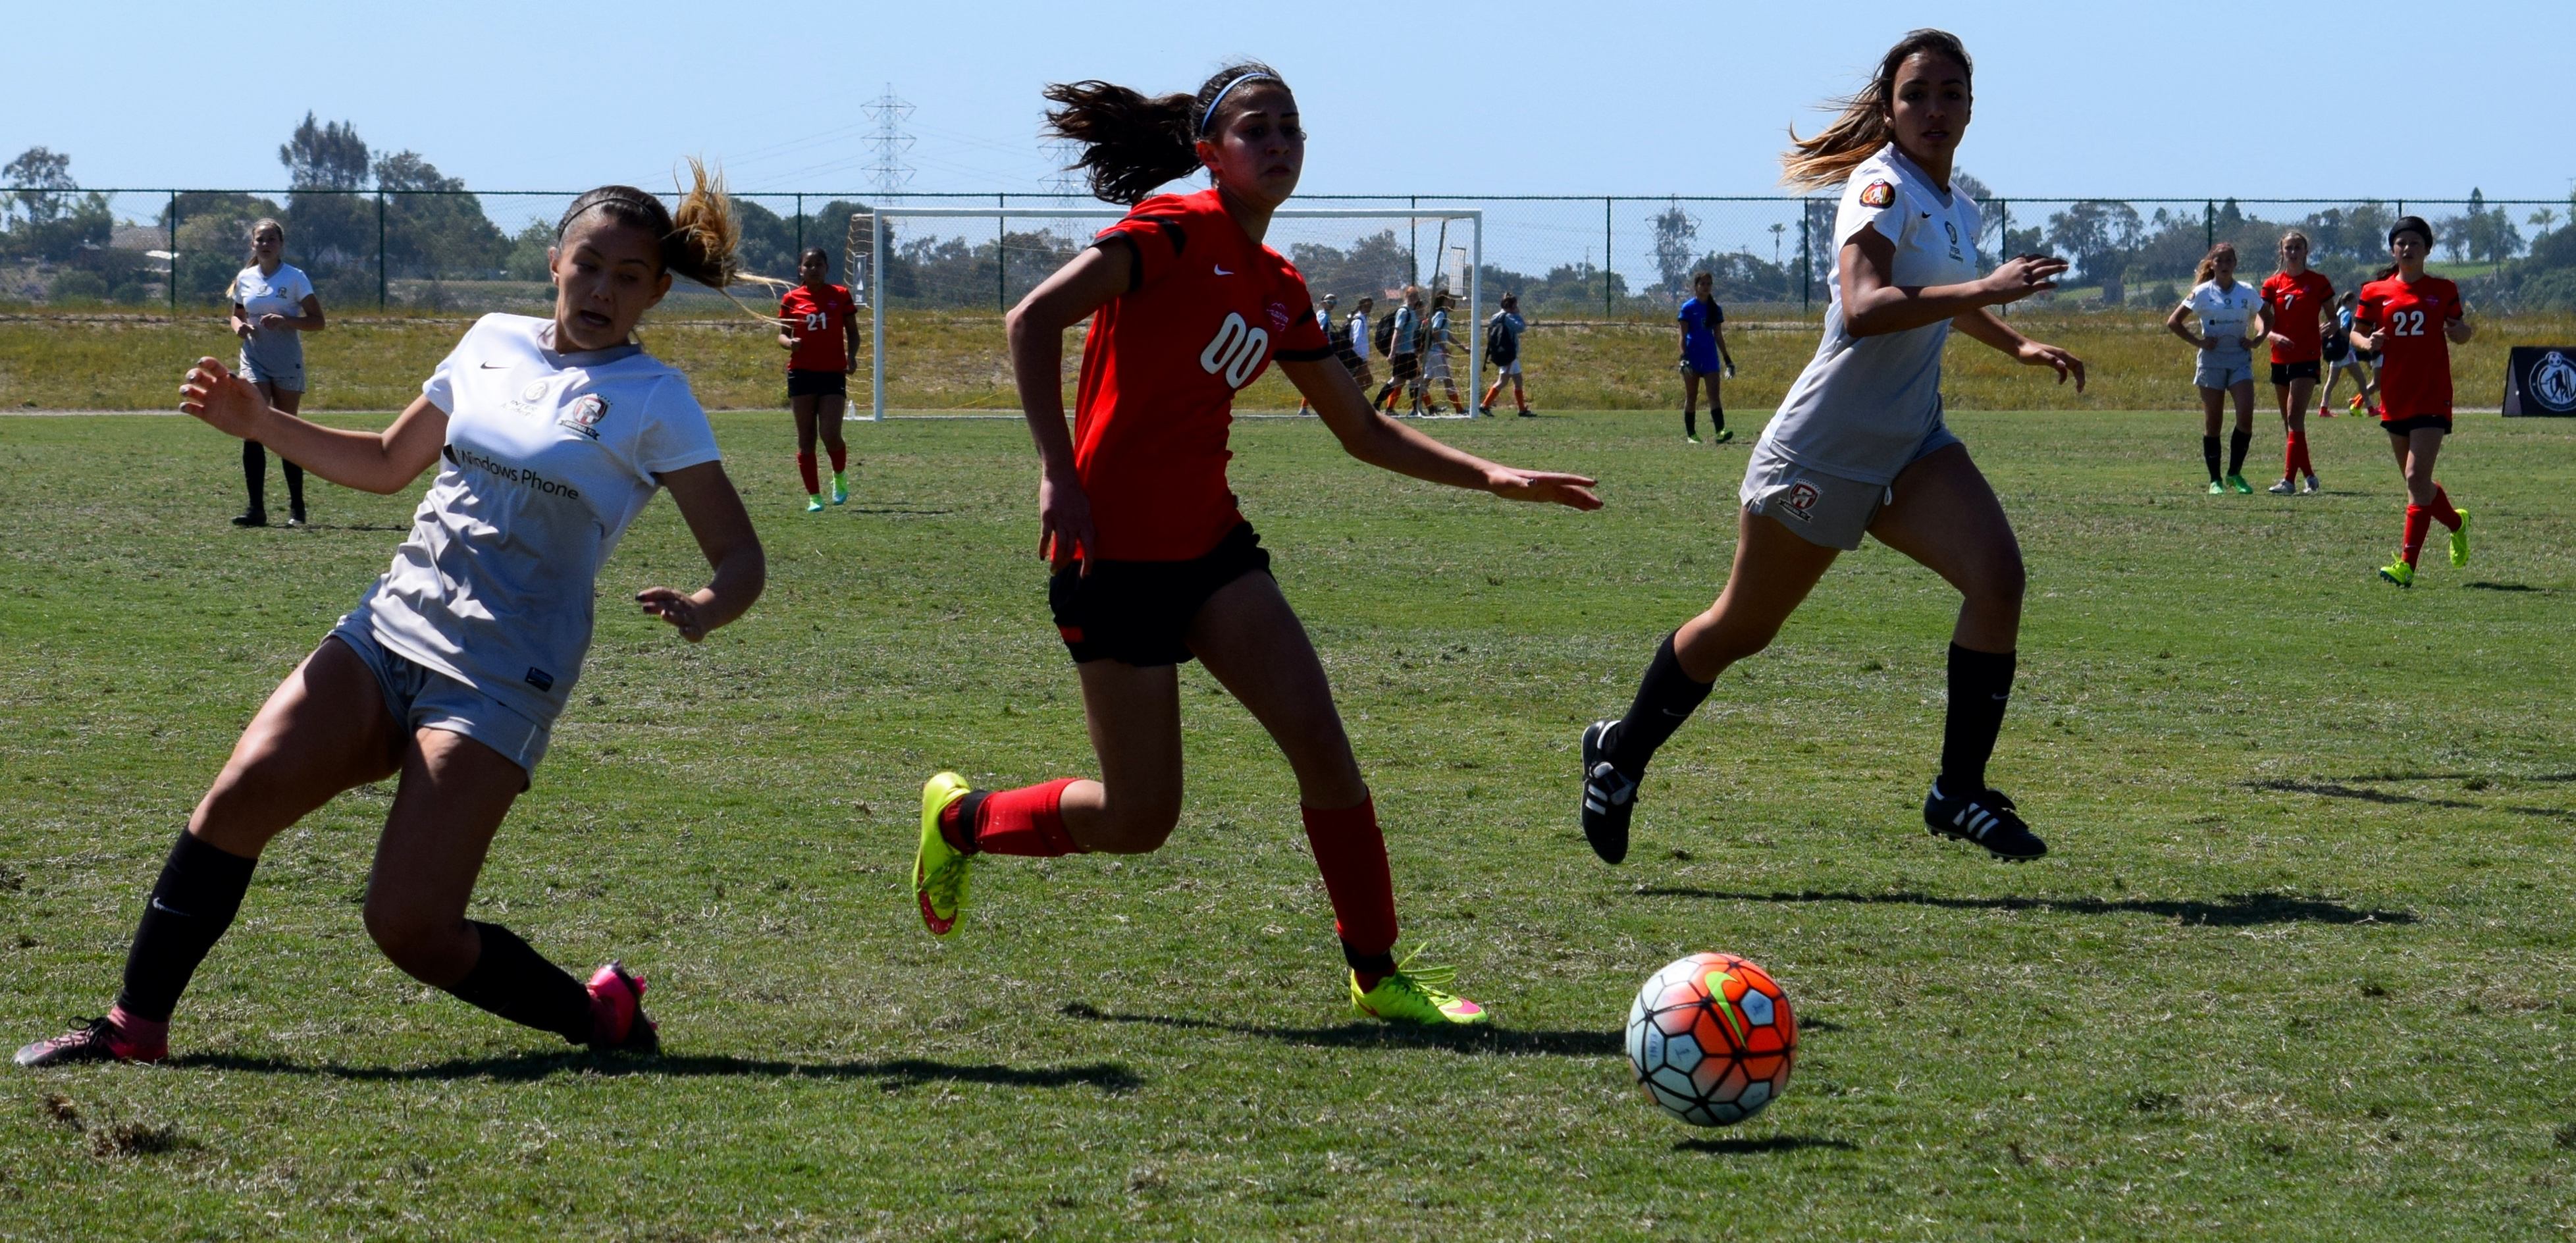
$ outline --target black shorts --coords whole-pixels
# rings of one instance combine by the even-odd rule
[[[2381,357],[2379,351],[2357,349],[2352,351],[2354,357],[2364,364],[2376,365]]]
[[[2270,382],[2275,385],[2287,385],[2293,380],[2303,378],[2316,381],[2321,375],[2321,365],[2319,361],[2311,360],[2303,362],[2270,364]]]
[[[2383,429],[2394,436],[2405,437],[2417,430],[2431,429],[2449,433],[2453,428],[2453,417],[2446,415],[2419,415],[2396,419],[2382,419]]]
[[[1389,355],[1391,367],[1391,382],[1402,382],[1417,378],[1419,374],[1419,354],[1415,352],[1396,352]]]
[[[787,390],[789,398],[826,395],[846,396],[848,376],[842,371],[834,370],[790,368],[787,373]]]
[[[1177,665],[1195,659],[1186,641],[1187,629],[1202,605],[1216,592],[1249,573],[1269,573],[1270,556],[1247,521],[1231,529],[1208,554],[1188,561],[1100,561],[1084,576],[1079,562],[1051,576],[1048,601],[1060,635],[1076,664],[1108,659],[1139,667]]]

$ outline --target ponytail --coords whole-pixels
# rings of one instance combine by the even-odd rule
[[[559,220],[555,234],[559,243],[575,220],[589,211],[599,211],[621,225],[646,230],[660,239],[660,259],[665,270],[722,293],[752,317],[771,323],[782,322],[750,309],[733,296],[728,287],[743,282],[785,287],[790,283],[741,273],[737,257],[741,231],[720,176],[711,177],[699,160],[689,160],[692,180],[676,212],[666,208],[658,197],[628,185],[601,186],[576,198]]]
[[[1959,65],[1963,76],[1973,80],[1973,62],[1957,37],[1943,30],[1925,28],[1910,32],[1885,54],[1873,80],[1858,93],[1833,101],[1841,114],[1815,137],[1801,140],[1791,128],[1792,150],[1782,156],[1785,183],[1799,189],[1819,189],[1845,181],[1851,171],[1893,140],[1891,116],[1897,75],[1906,61],[1919,53],[1950,59]]]
[[[1194,95],[1172,94],[1149,97],[1131,88],[1097,80],[1051,84],[1041,93],[1058,107],[1046,113],[1046,131],[1054,137],[1081,145],[1082,153],[1071,167],[1085,170],[1093,196],[1108,202],[1130,205],[1140,202],[1161,185],[1201,169],[1196,142],[1219,127],[1221,105],[1239,97],[1237,88],[1263,80],[1287,87],[1277,73],[1260,62],[1244,62],[1220,68]]]
[[[263,217],[253,222],[249,232],[249,238],[255,243],[251,255],[251,262],[256,262],[255,240],[261,230],[274,229],[279,232],[281,243],[281,252],[284,233],[282,223],[275,218]]]
[[[2223,254],[2234,259],[2237,252],[2232,243],[2220,242],[2213,246],[2199,262],[2194,275],[2195,284],[2206,282],[2213,279],[2216,271],[2216,260]]]

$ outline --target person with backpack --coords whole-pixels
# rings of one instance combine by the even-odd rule
[[[1361,390],[1365,392],[1375,383],[1369,361],[1371,345],[1370,311],[1373,305],[1373,298],[1363,295],[1358,301],[1352,314],[1345,322],[1339,353]]]
[[[1410,395],[1409,414],[1417,416],[1422,413],[1422,388],[1420,374],[1421,301],[1418,286],[1406,285],[1396,311],[1380,323],[1378,345],[1390,360],[1391,378],[1372,401],[1372,405],[1394,413],[1393,400],[1400,392]]]
[[[1479,413],[1491,417],[1495,400],[1508,379],[1520,417],[1536,417],[1528,404],[1523,387],[1522,370],[1518,352],[1520,335],[1527,328],[1517,309],[1517,294],[1506,294],[1500,301],[1499,308],[1486,325],[1485,357],[1496,367],[1497,379],[1484,393],[1479,404]]]

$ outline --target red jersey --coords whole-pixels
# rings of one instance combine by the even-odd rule
[[[857,308],[847,287],[829,284],[820,294],[798,284],[781,297],[780,318],[789,321],[784,330],[799,340],[788,360],[789,369],[844,372],[849,356],[845,331]]]
[[[2277,271],[2261,284],[2261,293],[2272,331],[2290,340],[2287,346],[2276,344],[2271,347],[2270,361],[2278,365],[2316,361],[2323,357],[2320,313],[2329,312],[2336,294],[2330,281],[2320,273],[2310,270],[2294,275]]]
[[[1225,211],[1214,188],[1199,193],[1150,197],[1101,234],[1094,244],[1134,253],[1134,284],[1095,313],[1081,363],[1075,421],[1076,469],[1089,501],[1099,547],[1084,552],[1101,560],[1178,561],[1205,556],[1242,518],[1226,478],[1232,397],[1262,375],[1272,357],[1307,362],[1332,356],[1302,276],[1281,254],[1250,239]]]
[[[2379,378],[2386,422],[2423,415],[2451,416],[2453,391],[2445,323],[2465,313],[2455,282],[2428,275],[2410,285],[2396,276],[2363,285],[2355,312],[2355,327],[2378,334],[2381,355]]]

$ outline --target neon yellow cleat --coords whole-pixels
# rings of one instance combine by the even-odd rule
[[[2461,523],[2449,536],[2449,563],[2456,568],[2464,566],[2469,562],[2470,550],[2468,533],[2470,516],[2468,512],[2454,508]]]
[[[2228,491],[2226,486],[2221,480],[2213,479],[2208,483],[2207,493],[2213,495],[2224,495]]]
[[[1474,1002],[1444,991],[1453,984],[1454,967],[1413,967],[1413,959],[1419,956],[1419,949],[1399,964],[1396,972],[1383,978],[1374,989],[1362,992],[1355,972],[1347,979],[1353,1008],[1380,1020],[1429,1026],[1482,1024],[1488,1022],[1488,1011]]]
[[[826,508],[823,498],[820,494],[811,494],[809,498],[809,502],[805,510],[808,514],[821,512]]]
[[[2378,569],[2378,574],[2383,580],[2400,587],[2411,587],[2415,576],[2415,567],[2401,560]]]
[[[845,473],[837,471],[833,474],[830,500],[833,505],[845,504],[849,495]]]
[[[949,845],[938,827],[942,811],[971,792],[964,778],[952,772],[942,772],[927,781],[923,789],[921,827],[914,872],[916,896],[924,924],[932,935],[943,937],[955,929],[965,905],[969,867],[972,857]]]

